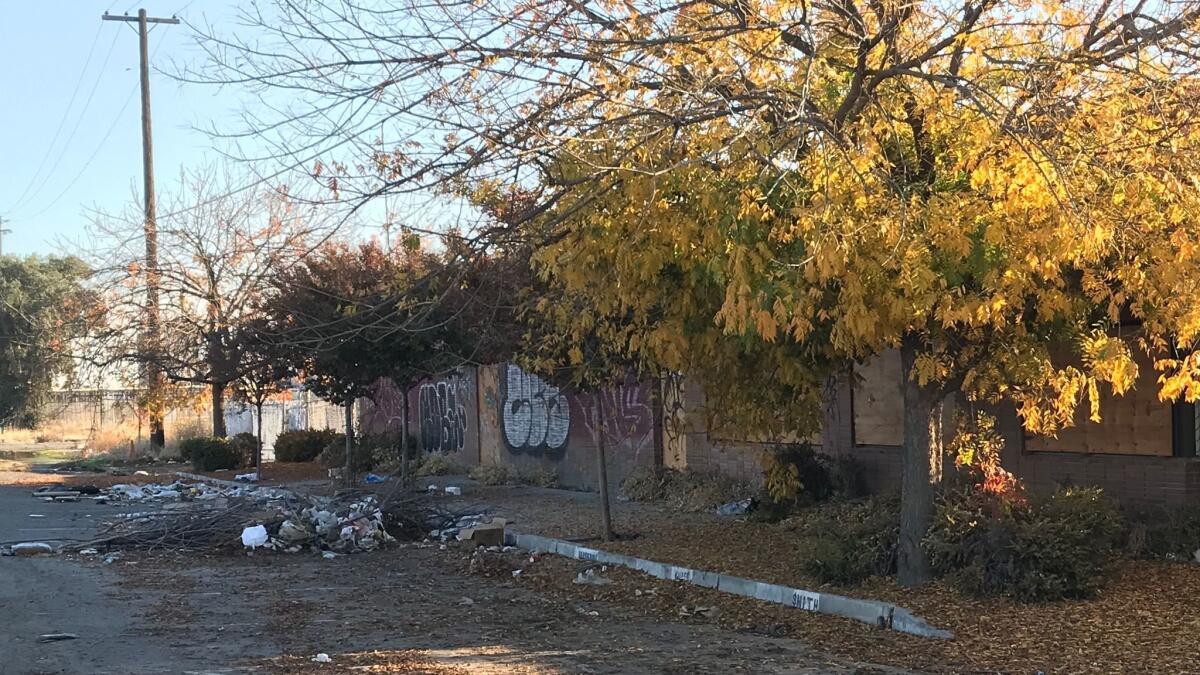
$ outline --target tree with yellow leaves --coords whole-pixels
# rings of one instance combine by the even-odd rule
[[[318,21],[281,10],[276,51],[245,49],[238,77],[319,97],[324,105],[294,106],[295,119],[310,134],[325,120],[339,120],[329,138],[346,136],[345,120],[369,101],[381,124],[408,125],[403,145],[373,153],[391,171],[387,184],[362,194],[467,185],[514,196],[505,232],[551,232],[538,258],[562,284],[591,298],[594,311],[607,316],[694,303],[629,347],[663,359],[725,343],[710,332],[739,339],[746,353],[804,355],[773,364],[797,382],[813,382],[832,364],[854,362],[898,346],[904,366],[905,429],[900,580],[917,584],[929,576],[920,547],[941,469],[939,410],[949,392],[1015,402],[1028,429],[1049,434],[1071,421],[1075,407],[1087,400],[1096,416],[1099,388],[1126,391],[1137,374],[1122,328],[1137,324],[1137,346],[1155,355],[1164,398],[1200,398],[1200,326],[1197,203],[1200,193],[1195,102],[1200,94],[1200,3],[1195,0],[833,0],[535,1],[479,0],[468,3],[405,3],[405,12],[371,13],[349,4]],[[330,25],[319,40],[298,40],[306,25]],[[1054,344],[1074,350],[1078,365],[1054,359]],[[210,80],[231,72],[218,57]]]

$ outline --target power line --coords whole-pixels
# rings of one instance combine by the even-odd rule
[[[99,73],[90,91],[87,99],[67,139],[64,143],[50,171],[43,176],[41,182],[28,199],[34,200],[57,170],[71,144],[83,121],[101,81],[101,77],[110,59],[118,38],[114,34],[114,38],[105,57]],[[12,207],[16,210],[20,205]]]
[[[26,216],[20,220],[32,220],[39,217],[58,204],[59,200],[67,194],[78,182],[94,161],[120,122],[123,116],[139,89],[139,85],[134,84],[122,106],[92,152],[76,174],[56,196],[39,211],[31,215]],[[160,38],[151,56],[156,56],[163,43],[164,38]]]
[[[49,157],[52,153],[56,145],[66,121],[73,106],[80,88],[91,62],[95,47],[101,34],[102,25],[97,30],[90,47],[83,67],[80,71],[69,101],[60,119],[52,139],[35,172],[13,204],[10,211],[19,207],[40,175]]]

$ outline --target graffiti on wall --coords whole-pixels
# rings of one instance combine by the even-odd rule
[[[548,451],[559,450],[565,447],[570,427],[570,410],[567,397],[556,387],[512,364],[504,364],[503,369],[501,400],[501,419],[504,438],[508,446],[515,451]]]
[[[608,388],[579,402],[583,415],[583,423],[594,441],[599,441],[602,433],[608,448],[620,446],[633,450],[635,457],[653,443],[653,410],[650,404],[644,400],[642,386],[620,386]],[[599,408],[602,404],[605,415],[604,424],[600,423]]]
[[[469,393],[467,383],[463,378],[454,378],[453,380],[426,383],[420,386],[418,393],[418,411],[419,429],[422,446],[426,452],[438,452],[447,453],[460,452],[464,449],[466,442],[467,414],[466,405]]]

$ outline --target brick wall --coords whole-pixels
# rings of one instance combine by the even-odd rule
[[[1048,492],[1060,485],[1099,486],[1116,499],[1129,503],[1173,505],[1200,501],[1200,459],[1180,457],[1162,457],[1064,452],[1026,451],[1025,434],[1013,406],[1004,405],[987,409],[997,420],[997,429],[1006,440],[1002,460],[1004,465],[1036,492]],[[831,387],[826,406],[824,431],[822,437],[823,451],[830,454],[848,454],[862,462],[867,482],[873,492],[899,489],[901,470],[901,448],[894,446],[858,445],[854,444],[853,411],[854,400],[848,380],[842,378]],[[946,429],[948,434],[953,432],[948,409]]]

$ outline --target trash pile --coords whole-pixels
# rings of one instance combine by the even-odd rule
[[[76,552],[119,549],[179,551],[261,549],[293,553],[306,549],[334,554],[372,551],[396,540],[396,536],[409,539],[422,538],[428,531],[454,523],[459,517],[431,506],[423,496],[379,500],[373,495],[348,494],[334,497],[302,496],[284,489],[243,485],[224,487],[179,481],[164,485],[115,485],[92,498],[117,503],[155,504],[157,509],[115,515],[99,527],[96,537],[64,548]]]

